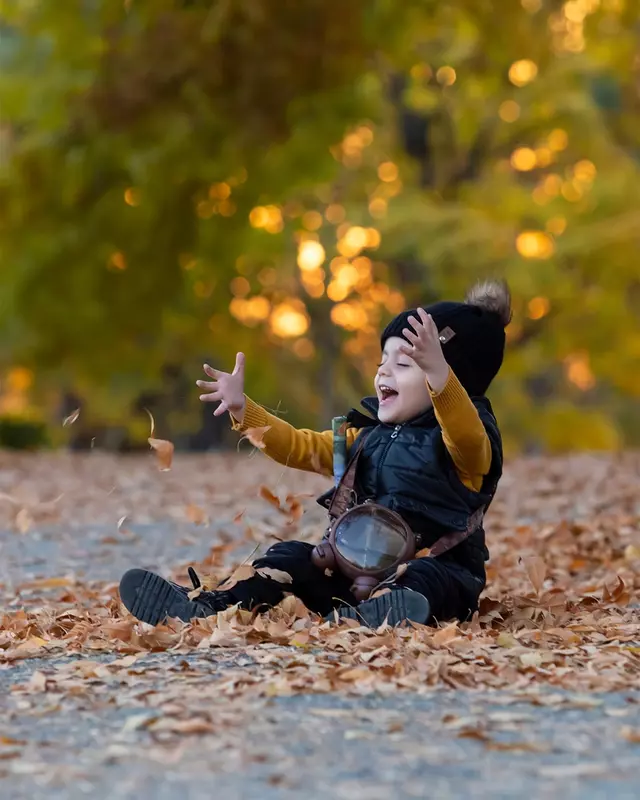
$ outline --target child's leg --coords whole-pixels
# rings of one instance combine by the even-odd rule
[[[285,572],[291,576],[292,583],[282,583],[257,575],[235,585],[230,591],[244,607],[251,608],[261,604],[274,606],[281,600],[285,592],[293,593],[312,611],[324,615],[342,603],[353,605],[358,604],[350,590],[352,580],[345,577],[336,571],[329,576],[311,562],[311,555],[314,545],[305,542],[288,541],[275,543],[263,556],[252,563],[256,569],[265,568],[277,569]]]
[[[397,581],[397,585],[417,591],[427,598],[430,608],[430,622],[441,622],[455,618],[463,621],[469,618],[477,608],[479,595],[484,588],[485,581],[475,576],[468,570],[453,562],[434,558],[423,558],[410,561],[407,569]]]
[[[414,560],[408,563],[406,571],[389,587],[391,591],[361,603],[356,608],[346,607],[339,609],[339,616],[359,620],[372,627],[379,627],[385,620],[392,626],[408,621],[414,621],[422,624],[440,622],[456,617],[462,621],[468,618],[476,609],[479,595],[484,587],[484,581],[455,563],[428,558]]]
[[[311,562],[312,544],[292,541],[278,543],[270,548],[264,556],[253,563],[256,568],[268,567],[284,571],[292,577],[292,583],[281,583],[268,577],[257,575],[236,584],[229,590],[201,592],[193,601],[188,598],[189,589],[177,585],[151,572],[140,569],[129,570],[120,581],[120,594],[122,602],[131,613],[139,619],[154,625],[170,617],[176,617],[186,621],[195,618],[210,616],[230,606],[240,603],[243,608],[252,609],[257,606],[275,606],[288,591],[299,597],[311,611],[324,614],[343,602],[354,606],[356,602],[349,589],[351,581],[338,574],[328,576]]]

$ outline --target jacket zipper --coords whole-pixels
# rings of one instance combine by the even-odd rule
[[[377,484],[379,487],[380,483],[381,473],[387,453],[392,443],[392,440],[396,439],[403,425],[400,424],[395,426],[391,434],[390,439],[385,448],[381,457],[377,473]]]

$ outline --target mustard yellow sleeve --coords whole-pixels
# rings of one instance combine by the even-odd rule
[[[333,475],[333,435],[331,430],[320,432],[307,429],[297,429],[287,422],[269,412],[264,408],[245,396],[245,411],[242,423],[231,417],[233,430],[243,433],[251,429],[258,429],[263,451],[268,457],[279,463],[293,468],[329,476]],[[359,431],[350,427],[347,431],[347,447],[350,448]]]
[[[490,440],[478,413],[468,394],[450,368],[446,384],[440,392],[436,393],[429,387],[436,417],[442,430],[443,441],[454,463],[459,477],[466,487],[478,492],[481,488],[484,476],[488,473],[491,465],[491,447]]]

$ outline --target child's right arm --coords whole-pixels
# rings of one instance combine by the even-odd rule
[[[232,374],[225,373],[205,365],[204,370],[213,381],[196,381],[199,387],[209,391],[199,397],[204,402],[221,402],[213,413],[217,416],[228,410],[232,418],[232,428],[240,433],[255,429],[264,453],[274,460],[289,467],[327,475],[333,475],[333,435],[331,430],[320,432],[304,429],[297,429],[285,421],[273,415],[244,395],[244,356],[240,352],[236,358],[236,365]],[[347,431],[347,448],[352,445],[358,431],[350,427]]]

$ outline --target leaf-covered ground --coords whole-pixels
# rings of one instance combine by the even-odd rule
[[[185,583],[188,564],[212,581],[221,580],[279,538],[315,539],[322,533],[323,513],[313,498],[328,485],[325,479],[285,470],[248,451],[233,455],[177,456],[170,471],[159,471],[154,455],[126,458],[92,454],[0,455],[0,712],[5,721],[0,737],[0,778],[15,796],[84,796],[87,792],[122,797],[206,797],[214,786],[229,797],[293,797],[312,786],[316,797],[424,797],[426,775],[435,795],[513,796],[528,782],[531,796],[554,790],[582,796],[630,792],[640,736],[640,454],[524,459],[510,463],[487,519],[490,550],[489,581],[479,615],[469,623],[395,630],[328,626],[291,597],[266,616],[233,610],[193,625],[174,623],[153,629],[132,619],[119,604],[117,582],[128,566],[148,566]]]

